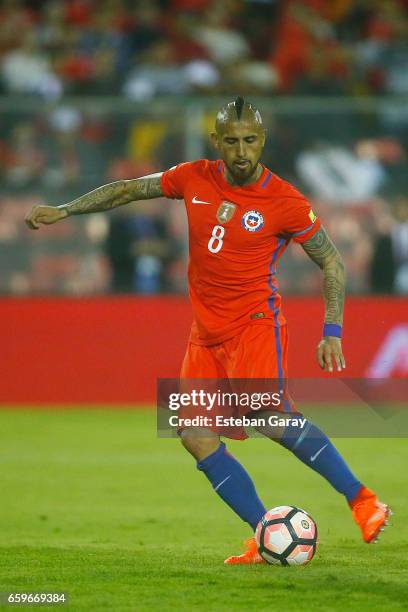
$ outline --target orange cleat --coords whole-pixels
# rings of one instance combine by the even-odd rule
[[[246,549],[244,553],[240,555],[236,556],[232,556],[228,558],[223,562],[226,564],[251,564],[266,563],[265,561],[258,552],[256,543],[254,538],[250,538],[244,542]]]
[[[362,487],[356,498],[349,504],[355,521],[360,527],[364,541],[367,543],[377,542],[379,534],[388,524],[388,518],[392,513],[389,507],[385,504],[379,501],[374,492],[365,487]]]

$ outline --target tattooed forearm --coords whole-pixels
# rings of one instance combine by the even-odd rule
[[[345,289],[345,270],[344,265],[341,259],[335,259],[323,268],[324,275],[323,288],[323,292],[325,303],[325,323],[334,323],[342,325],[343,321]]]
[[[155,198],[163,195],[161,184],[161,173],[158,173],[136,179],[117,181],[100,187],[82,196],[67,204],[57,207],[66,211],[67,215],[75,215],[93,212],[107,211],[135,200],[142,200]]]
[[[325,304],[325,323],[331,323],[342,324],[343,320],[345,289],[345,284],[346,280],[345,269],[341,256],[333,243],[323,228],[320,228],[311,239],[305,242],[302,246],[305,251],[309,256],[323,271],[324,276],[323,285],[323,292]]]

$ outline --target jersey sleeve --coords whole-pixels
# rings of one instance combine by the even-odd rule
[[[186,162],[177,165],[162,173],[161,184],[164,196],[174,199],[183,199],[186,184],[191,172],[191,162]]]
[[[291,239],[298,243],[303,243],[312,237],[321,226],[321,221],[314,213],[308,200],[304,198],[290,198],[287,202],[285,219],[284,220],[284,231],[288,236]]]

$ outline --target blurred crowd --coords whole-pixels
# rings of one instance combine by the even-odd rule
[[[243,94],[359,95],[408,94],[408,0],[197,0],[2,0],[0,10],[0,81],[3,92],[13,94],[35,94],[55,99],[64,94],[100,94],[123,95],[136,100],[145,100],[165,94],[205,93],[222,95],[238,89]]]
[[[408,93],[408,0],[227,0],[215,3],[211,0],[4,0],[0,4],[0,94],[3,106],[0,121],[0,293],[17,295],[49,293],[95,294],[109,292],[182,293],[186,290],[187,230],[183,204],[160,200],[128,206],[109,214],[75,217],[36,233],[27,231],[21,219],[33,203],[62,204],[104,183],[159,171],[191,158],[215,156],[206,139],[212,128],[217,105],[239,93],[256,98],[269,133],[262,161],[273,171],[297,186],[309,197],[346,259],[349,293],[408,293],[408,109],[402,95]],[[289,248],[281,265],[280,282],[284,293],[314,294],[321,290],[321,274],[298,247]],[[331,95],[347,96],[346,104],[326,100]],[[370,95],[384,96],[372,106]],[[83,104],[87,94],[100,97]],[[315,96],[308,105],[301,96]]]
[[[30,232],[23,224],[23,216],[34,203],[62,204],[102,184],[116,180],[132,178],[167,168],[188,158],[188,147],[193,137],[198,157],[215,157],[206,139],[214,121],[215,108],[203,103],[194,134],[187,119],[191,112],[191,102],[187,99],[176,109],[157,110],[143,106],[135,113],[119,108],[117,102],[108,110],[95,107],[91,113],[74,106],[54,105],[35,113],[4,112],[0,124],[0,257],[1,263],[0,292],[13,294],[50,293],[98,294],[109,291],[146,293],[181,292],[186,291],[187,229],[183,203],[157,200],[129,205],[108,214],[95,214],[71,218],[53,226]],[[275,111],[264,98],[259,104],[269,132],[262,161],[272,170],[298,187],[308,196],[344,256],[348,271],[348,291],[355,294],[370,292],[408,294],[408,162],[407,158],[408,114],[398,114],[398,105],[377,112],[346,108],[333,114],[317,107],[313,114],[302,110],[302,99],[292,111]],[[321,273],[304,255],[299,246],[289,248],[281,264],[280,284],[284,293],[315,294],[321,290]]]

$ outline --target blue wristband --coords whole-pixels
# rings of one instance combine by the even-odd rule
[[[342,336],[342,326],[337,324],[335,324],[325,323],[323,329],[323,337],[331,336],[334,337],[341,338]]]

